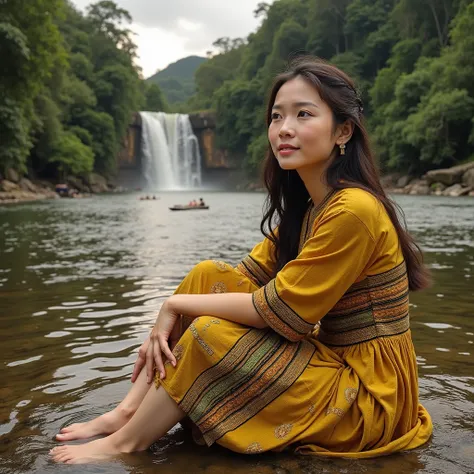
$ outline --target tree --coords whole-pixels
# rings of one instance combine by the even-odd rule
[[[264,2],[259,2],[257,5],[257,6],[253,13],[255,18],[257,18],[261,16],[266,16],[270,7],[270,6],[268,3]]]
[[[118,7],[116,3],[110,0],[103,0],[91,5],[87,9],[89,18],[97,30],[105,35],[112,40],[117,47],[128,54],[132,57],[136,57],[136,46],[133,41],[132,36],[135,34],[129,29],[121,27],[122,23],[132,23],[132,18],[127,10]]]
[[[147,111],[151,111],[160,112],[158,111],[167,112],[168,110],[168,105],[164,96],[160,88],[157,84],[153,83],[146,87],[145,100],[145,107]]]
[[[92,171],[94,163],[94,155],[91,149],[82,143],[77,136],[70,132],[65,132],[59,138],[55,149],[50,159],[51,162],[56,163],[62,178],[63,178],[70,174],[77,175],[90,172]]]
[[[0,52],[2,59],[2,65],[8,73],[0,76],[0,129],[2,145],[0,152],[0,169],[11,167],[25,172],[29,153],[33,144],[33,130],[35,119],[34,99],[45,87],[54,66],[64,64],[63,50],[60,34],[55,21],[62,11],[62,0],[15,0],[0,3]]]

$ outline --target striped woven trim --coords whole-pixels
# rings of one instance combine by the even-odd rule
[[[253,283],[259,287],[261,287],[265,285],[271,280],[271,276],[268,275],[264,269],[260,266],[258,262],[249,255],[247,255],[236,267],[238,271],[239,271],[252,281]]]
[[[304,371],[314,354],[315,346],[307,341],[290,343],[269,329],[251,329],[235,343],[235,344],[219,362],[202,373],[197,377],[179,405],[198,427],[207,445],[210,445],[230,431],[233,431],[253,417],[290,387]]]
[[[275,278],[265,286],[254,292],[252,297],[254,306],[258,313],[272,329],[286,338],[291,341],[299,341],[314,329],[314,324],[309,323],[302,318],[281,299],[276,289]]]
[[[368,341],[376,338],[397,335],[406,332],[409,328],[409,314],[408,281],[405,262],[384,273],[368,277],[362,281],[353,285],[335,306],[322,320],[318,337],[320,341],[328,345],[337,346],[346,346]]]
[[[301,252],[307,240],[311,237],[312,233],[312,229],[315,221],[317,217],[324,209],[329,203],[336,193],[336,191],[332,189],[325,197],[321,203],[316,206],[311,202],[310,206],[304,217],[300,235],[299,248],[298,252]]]

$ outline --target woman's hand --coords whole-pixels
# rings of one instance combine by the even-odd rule
[[[138,352],[138,357],[135,363],[132,374],[131,381],[133,383],[135,382],[142,369],[146,362],[146,356],[149,343],[150,339],[149,335],[144,343],[140,346],[140,348]]]
[[[176,359],[171,351],[170,345],[173,347],[179,337],[180,327],[179,321],[180,315],[173,310],[170,303],[170,297],[164,303],[160,311],[153,329],[149,337],[149,343],[146,352],[146,368],[147,382],[150,383],[153,378],[155,366],[160,375],[160,379],[165,378],[166,374],[164,366],[163,355],[175,368],[176,364]]]

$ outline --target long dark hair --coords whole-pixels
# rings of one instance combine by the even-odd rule
[[[327,169],[326,184],[335,191],[354,187],[362,189],[372,194],[383,204],[397,232],[402,252],[406,263],[410,290],[415,291],[425,288],[429,283],[429,272],[423,264],[421,250],[407,230],[403,212],[399,206],[387,196],[382,186],[364,122],[362,104],[353,81],[340,69],[320,59],[308,57],[303,57],[292,61],[286,72],[277,76],[270,94],[267,111],[267,125],[270,125],[272,109],[277,93],[285,82],[300,76],[317,90],[321,98],[332,109],[334,120],[334,128],[348,120],[354,124],[353,136],[346,145],[346,154],[333,160]],[[268,194],[261,230],[275,245],[276,272],[280,270],[288,261],[297,258],[301,226],[308,206],[309,194],[297,171],[288,171],[281,169],[270,146],[264,164],[264,181]],[[278,232],[274,231],[278,224]]]

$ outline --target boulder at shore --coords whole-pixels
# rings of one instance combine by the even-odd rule
[[[463,196],[474,196],[474,161],[464,164],[455,166],[451,168],[433,170],[429,171],[420,179],[414,179],[413,177],[403,176],[398,173],[387,175],[382,178],[382,182],[385,188],[390,192],[397,194],[422,195],[431,195],[456,197]]]
[[[474,168],[474,161],[466,164],[455,166],[451,168],[433,170],[429,171],[425,174],[423,178],[427,181],[429,185],[439,182],[447,186],[451,186],[458,183],[462,183],[462,178],[465,173]]]

